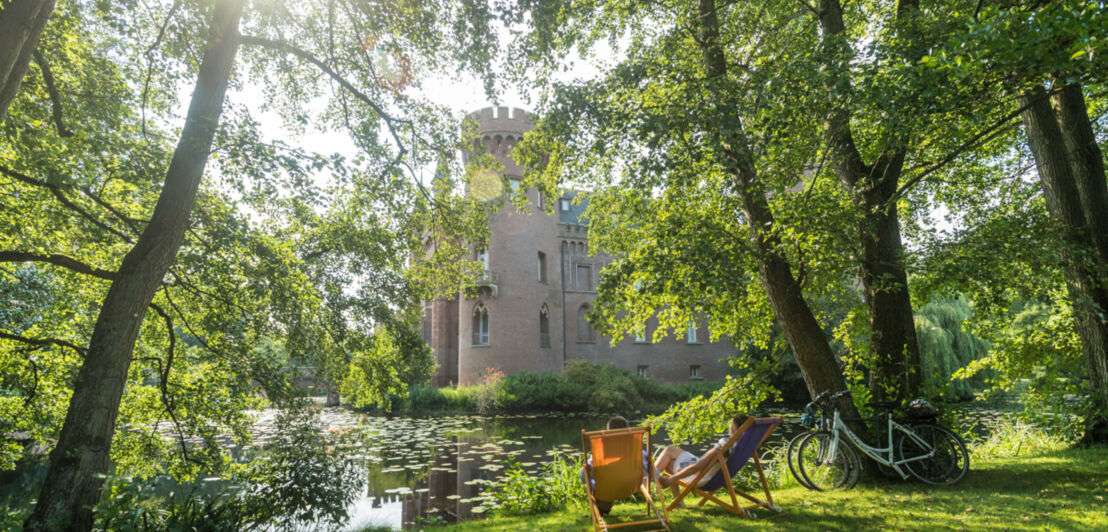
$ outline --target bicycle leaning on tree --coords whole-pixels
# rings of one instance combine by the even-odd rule
[[[874,404],[876,409],[885,411],[886,431],[878,433],[877,446],[866,443],[843,422],[836,401],[850,391],[843,391],[830,395],[828,391],[820,394],[808,406],[805,413],[805,424],[818,426],[817,430],[800,435],[791,441],[787,450],[787,457],[790,470],[800,483],[813,490],[850,489],[857,483],[862,467],[854,448],[888,470],[889,474],[905,479],[912,477],[927,484],[943,486],[954,485],[963,479],[969,468],[969,455],[961,438],[946,428],[932,422],[903,424],[893,420],[892,410],[896,403],[889,402]],[[818,408],[819,417],[814,416]]]

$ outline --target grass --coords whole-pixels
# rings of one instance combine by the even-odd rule
[[[783,515],[760,511],[761,519],[751,520],[738,517],[718,508],[678,510],[670,514],[673,532],[751,530],[812,530],[843,531],[866,530],[1046,530],[1055,531],[1108,529],[1108,446],[1088,449],[1070,448],[1030,457],[1026,455],[975,462],[965,481],[951,488],[935,488],[916,483],[868,482],[850,491],[836,492],[814,492],[794,485],[773,491],[775,503],[784,509]],[[552,513],[519,517],[498,517],[432,529],[447,532],[502,530],[578,531],[591,529],[591,523],[583,507]],[[623,503],[616,506],[613,515],[628,517],[644,508],[642,504]]]

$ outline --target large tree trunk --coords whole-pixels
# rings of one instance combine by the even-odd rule
[[[846,382],[820,325],[803,296],[801,288],[782,250],[773,215],[758,177],[753,159],[746,140],[741,118],[734,106],[729,104],[725,89],[720,84],[727,84],[727,60],[720,42],[718,17],[714,0],[699,0],[699,14],[701,30],[700,44],[708,77],[707,84],[719,104],[718,123],[709,124],[708,129],[719,134],[717,150],[732,177],[733,185],[743,199],[743,213],[750,227],[752,241],[758,260],[760,276],[769,299],[804,378],[809,393],[813,396],[828,390],[839,391],[846,389]],[[841,411],[857,429],[863,428],[856,409],[848,396],[839,401]]]
[[[55,0],[0,0],[0,124],[4,120],[8,107],[16,95],[28,68],[34,51],[38,44],[40,34],[55,6]]]
[[[847,77],[850,48],[843,38],[845,30],[840,3],[836,0],[821,0],[819,18],[822,34],[822,56],[831,75],[827,77],[828,92],[833,108],[825,123],[825,134],[837,176],[859,212],[860,278],[867,307],[871,334],[870,349],[873,359],[870,384],[871,394],[875,400],[909,400],[918,393],[922,380],[920,356],[907,280],[906,265],[896,202],[892,199],[898,188],[906,152],[906,133],[891,134],[889,153],[870,166],[863,161],[851,132],[851,113],[846,107],[844,95],[839,93],[850,84]],[[898,18],[918,9],[914,2],[905,1],[898,4]]]
[[[1105,318],[1108,307],[1108,293],[1103,275],[1103,264],[1098,264],[1094,234],[1103,228],[1094,226],[1097,220],[1103,220],[1105,211],[1085,212],[1086,204],[1094,205],[1104,199],[1082,197],[1085,193],[1096,194],[1105,186],[1102,165],[1099,184],[1084,182],[1092,178],[1087,171],[1091,164],[1081,159],[1092,151],[1071,139],[1081,139],[1081,131],[1063,131],[1063,125],[1068,129],[1079,129],[1073,93],[1066,95],[1066,89],[1056,96],[1061,113],[1055,113],[1044,89],[1037,87],[1021,95],[1020,103],[1025,109],[1021,114],[1030,147],[1034,155],[1049,213],[1058,222],[1064,245],[1065,279],[1088,372],[1090,393],[1094,401],[1095,410],[1087,421],[1085,440],[1089,442],[1108,442],[1108,421],[1104,418],[1108,409],[1108,322]],[[1087,121],[1087,116],[1082,110],[1080,114]]]
[[[242,11],[242,0],[221,0],[216,3],[208,43],[181,136],[166,175],[165,184],[150,221],[132,250],[125,256],[105,299],[91,338],[87,355],[79,373],[58,443],[51,453],[51,464],[36,506],[25,524],[27,531],[90,530],[93,524],[91,508],[99,499],[102,482],[96,475],[109,472],[109,453],[121,398],[138,332],[146,310],[180,247],[203,173],[221,112],[228,81],[238,44],[238,26]]]
[[[908,284],[903,246],[896,203],[891,199],[897,188],[903,157],[866,193],[855,203],[864,214],[860,222],[861,260],[861,277],[871,330],[871,352],[874,358],[874,365],[871,371],[871,394],[875,400],[910,400],[918,393],[922,379],[920,357]]]

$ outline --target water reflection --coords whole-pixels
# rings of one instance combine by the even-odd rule
[[[365,494],[350,507],[350,529],[356,529],[371,524],[398,528],[471,519],[480,516],[484,511],[482,492],[487,484],[502,478],[505,459],[513,458],[527,470],[536,472],[556,454],[573,455],[578,452],[580,429],[602,426],[606,418],[591,415],[569,416],[558,414],[492,417],[475,416],[405,417],[361,416],[351,420],[342,411],[326,411],[324,417],[331,429],[353,431],[360,436],[347,452],[367,465],[367,480]]]

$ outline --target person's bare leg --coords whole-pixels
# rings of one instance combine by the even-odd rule
[[[675,471],[675,464],[678,457],[686,451],[675,445],[669,445],[662,452],[655,463],[656,470],[660,473],[664,472],[672,475]],[[669,483],[668,487],[676,498],[679,494],[679,489],[676,483],[673,483],[672,477],[661,477],[659,483],[664,486]],[[684,507],[683,503],[680,504]]]

